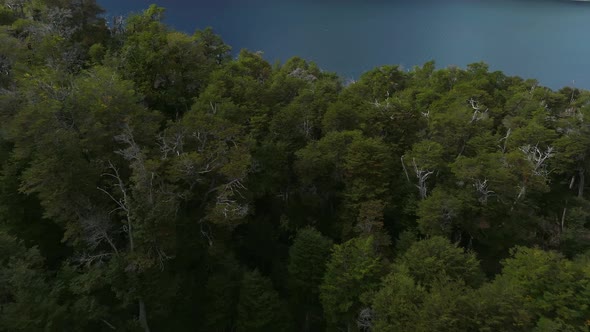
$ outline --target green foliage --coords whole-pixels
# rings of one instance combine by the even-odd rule
[[[273,288],[270,280],[264,277],[256,270],[249,272],[245,272],[241,284],[237,312],[236,331],[287,331],[289,323],[284,305],[280,300],[278,295]]]
[[[63,220],[71,220],[77,209],[84,209],[88,207],[87,199],[97,196],[96,187],[105,161],[114,158],[116,147],[113,137],[121,133],[124,126],[135,126],[142,123],[137,135],[139,139],[152,134],[153,123],[158,121],[158,115],[147,111],[137,104],[138,99],[130,82],[121,80],[117,75],[108,69],[98,67],[76,78],[62,77],[60,73],[50,72],[40,73],[39,77],[30,77],[23,83],[22,94],[29,101],[21,105],[22,109],[13,119],[7,136],[15,143],[12,157],[15,162],[30,162],[29,166],[22,171],[20,190],[25,193],[36,193],[45,209],[45,216]]]
[[[460,282],[437,281],[432,285],[429,295],[425,298],[421,308],[416,331],[466,331],[465,325],[466,320],[465,313],[465,308],[470,296],[464,285]]]
[[[107,28],[96,1],[46,0],[0,2],[0,331],[163,331],[287,331],[291,330],[460,331],[587,331],[590,320],[590,272],[587,253],[590,225],[586,175],[590,169],[589,92],[569,87],[554,92],[536,82],[493,72],[483,63],[437,69],[433,61],[407,71],[397,66],[376,67],[347,85],[336,74],[323,71],[314,63],[295,57],[273,66],[258,52],[243,50],[234,53],[210,27],[188,36],[163,24],[165,9],[154,5]]]
[[[463,206],[461,200],[453,195],[452,193],[446,192],[441,188],[436,188],[429,197],[419,203],[417,213],[419,226],[422,233],[430,235],[449,235],[453,233],[454,223],[457,219],[461,218]]]
[[[16,20],[16,16],[14,12],[9,9],[9,8],[3,6],[1,7],[0,8],[0,25],[10,25]]]
[[[405,266],[401,266],[383,280],[381,287],[373,299],[373,309],[375,313],[374,330],[379,331],[464,331],[468,330],[466,324],[466,310],[471,294],[461,281],[452,281],[444,276],[440,276],[426,287],[415,281],[410,272]]]
[[[420,308],[425,298],[428,294],[425,288],[416,284],[407,271],[399,271],[399,272],[388,275],[384,280],[379,290],[373,300],[373,308],[376,313],[376,319],[373,326],[376,331],[415,331],[419,322]]]
[[[403,265],[408,268],[409,273],[416,281],[422,285],[429,286],[434,284],[436,280],[443,279],[449,279],[455,281],[462,281],[471,286],[475,287],[480,285],[484,279],[479,266],[479,262],[473,252],[465,252],[464,249],[452,244],[446,239],[440,236],[436,236],[428,239],[417,242],[409,248],[399,260],[399,264]]]
[[[207,305],[205,311],[206,322],[204,330],[225,330],[233,328],[237,315],[238,300],[240,292],[240,285],[242,274],[237,263],[230,259],[226,259],[219,264],[220,269],[212,272],[209,277],[205,286],[206,298]]]
[[[319,292],[318,288],[323,278],[326,263],[330,255],[331,241],[312,228],[306,228],[299,231],[289,251],[289,261],[288,270],[293,283],[293,291],[295,295],[310,298],[305,303],[316,303]]]
[[[48,276],[41,256],[36,248],[28,249],[12,237],[2,231],[0,231],[0,272],[0,331],[58,330],[66,327],[67,317],[66,313],[67,309],[59,300],[60,285],[53,285],[46,280]]]
[[[298,231],[292,246],[289,248],[289,262],[287,268],[289,273],[291,297],[294,303],[294,308],[301,308],[301,316],[304,322],[304,326],[307,328],[315,321],[321,321],[321,320],[309,318],[321,313],[321,307],[319,301],[319,287],[322,282],[326,267],[327,260],[329,259],[332,242],[316,230],[312,228],[305,228]]]
[[[584,324],[590,311],[590,303],[584,295],[583,289],[588,282],[587,267],[564,259],[558,254],[554,252],[545,252],[538,249],[518,248],[512,251],[513,257],[505,261],[503,270],[500,279],[505,278],[521,287],[525,301],[524,306],[534,315],[539,318],[547,317],[556,319],[564,324],[580,327]]]
[[[483,331],[503,330],[507,329],[520,331],[533,330],[543,331],[548,330],[579,331],[586,331],[589,303],[584,294],[588,282],[587,263],[582,261],[574,262],[565,259],[557,253],[528,248],[519,247],[512,251],[512,257],[505,261],[503,271],[492,283],[484,285],[477,293],[474,303],[476,303],[474,319],[474,323]]]
[[[354,140],[349,146],[344,162],[344,169],[345,181],[347,186],[346,193],[350,201],[356,203],[361,201],[372,200],[383,198],[386,194],[390,184],[390,177],[385,170],[392,168],[393,161],[387,146],[377,139],[363,139],[361,140]]]
[[[169,31],[162,22],[165,9],[153,5],[141,14],[130,17],[127,21],[127,35],[119,53],[112,61],[126,78],[135,82],[139,91],[145,98],[149,106],[171,116],[187,111],[190,107],[192,100],[205,87],[209,75],[217,66],[225,61],[228,49],[209,28],[192,36],[188,36],[182,33]]]
[[[382,275],[383,269],[381,258],[375,253],[372,236],[365,238],[355,238],[340,245],[334,245],[332,255],[327,265],[324,280],[320,287],[320,297],[328,323],[335,327],[341,324],[350,326],[354,321],[362,306],[361,296],[376,289],[379,279]]]
[[[414,245],[414,243],[418,241],[416,231],[412,230],[406,230],[400,234],[395,243],[395,252],[398,257],[402,256],[408,250]]]

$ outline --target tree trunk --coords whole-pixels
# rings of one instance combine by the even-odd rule
[[[563,233],[565,229],[565,223],[567,208],[567,200],[566,202],[566,207],[564,207],[561,220],[561,233]]]
[[[583,198],[585,182],[585,170],[582,168],[578,170],[579,174],[579,179],[580,177],[578,188],[578,198]]]
[[[146,310],[144,301],[140,297],[139,302],[139,321],[141,326],[145,332],[150,332],[150,329],[148,324]]]
[[[309,311],[306,311],[305,318],[304,328],[303,330],[304,332],[308,332],[309,330]]]

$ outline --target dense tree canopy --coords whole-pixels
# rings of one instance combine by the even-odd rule
[[[34,331],[587,331],[590,321],[590,200],[584,175],[590,171],[590,92],[568,87],[555,92],[532,81],[491,71],[484,63],[437,69],[433,61],[406,71],[397,66],[377,67],[350,83],[299,57],[272,66],[256,51],[233,52],[210,27],[188,36],[163,24],[164,8],[153,5],[141,13],[106,23],[95,0],[0,0],[0,332]]]

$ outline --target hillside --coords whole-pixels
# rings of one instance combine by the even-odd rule
[[[565,87],[555,92],[531,80],[490,71],[485,63],[436,69],[434,61],[408,70],[393,65],[375,68],[351,83],[299,57],[272,66],[258,53],[243,50],[234,53],[211,28],[184,35],[161,23],[165,10],[154,5],[141,13],[107,25],[100,16],[101,10],[93,1],[46,0],[24,1],[0,0],[0,331],[578,331],[586,331],[590,322],[590,204],[585,175],[590,169],[590,91]]]

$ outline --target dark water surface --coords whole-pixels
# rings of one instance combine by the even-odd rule
[[[495,70],[501,70],[508,74],[538,79],[542,84],[555,88],[569,85],[590,89],[590,2],[547,0],[329,0],[214,0],[210,1],[160,0],[157,4],[167,8],[167,22],[178,29],[191,33],[197,28],[212,26],[235,51],[244,48],[255,51],[262,50],[269,61],[285,60],[292,56],[299,56],[316,62],[325,70],[337,72],[345,78],[357,78],[362,72],[383,64],[400,64],[407,68],[434,59],[439,67],[454,65],[464,66],[469,63],[485,61]],[[139,11],[155,1],[135,0],[98,0],[108,10],[108,15]]]

